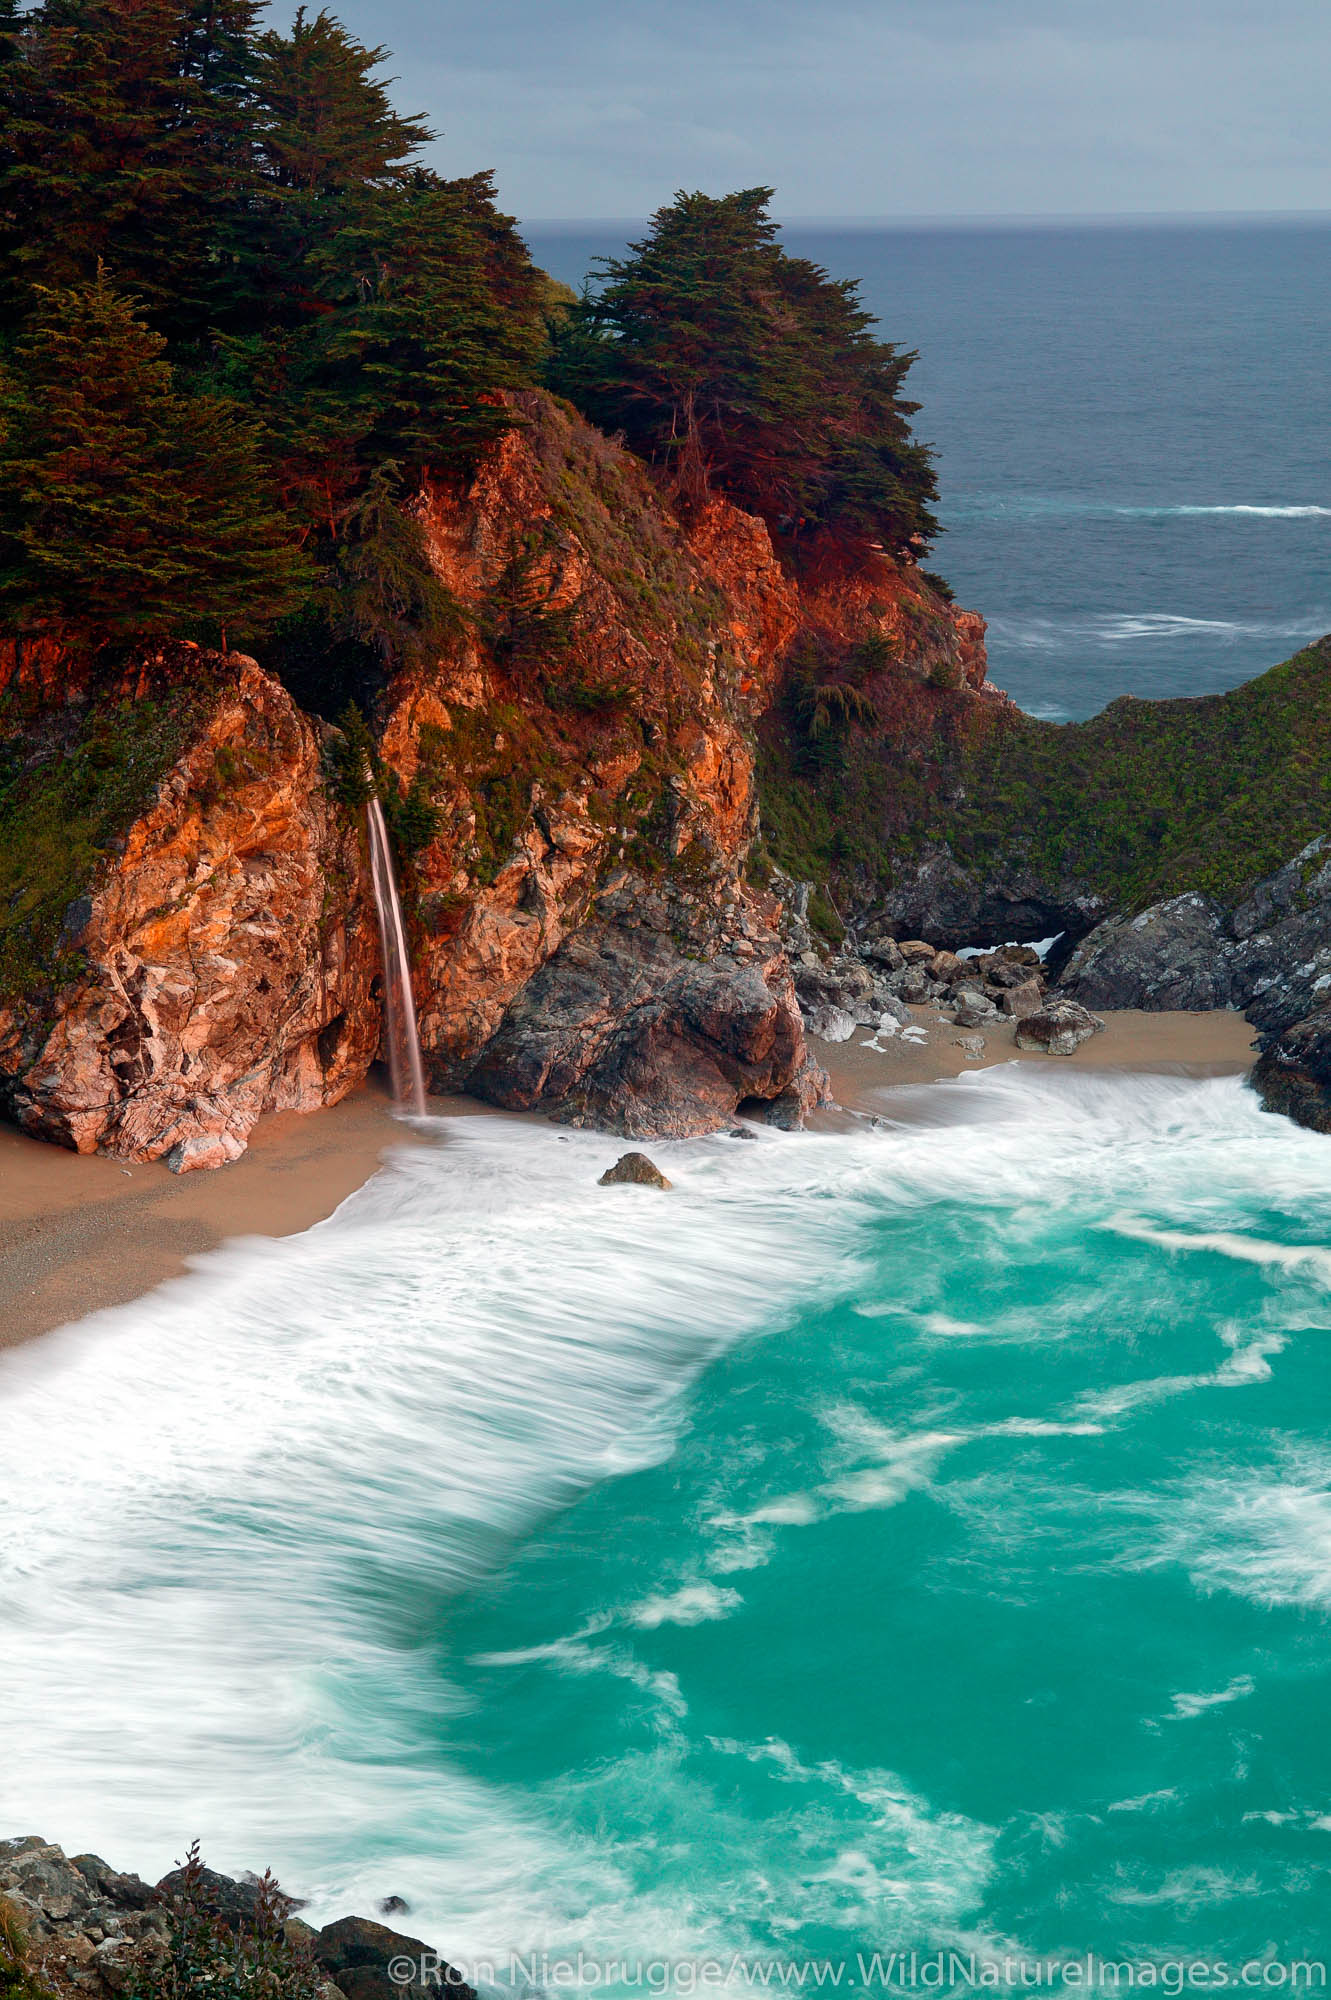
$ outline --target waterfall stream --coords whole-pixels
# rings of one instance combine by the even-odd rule
[[[386,826],[379,798],[371,796],[367,808],[372,882],[381,940],[384,975],[385,1031],[394,1099],[398,1108],[419,1116],[426,1113],[426,1091],[403,918],[393,868]]]

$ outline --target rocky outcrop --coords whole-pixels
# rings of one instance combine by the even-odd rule
[[[1267,1110],[1286,1114],[1298,1123],[1316,1131],[1331,1133],[1331,1008],[1324,1008],[1283,1032],[1267,1037],[1251,1078]]]
[[[1098,925],[1077,947],[1060,981],[1064,991],[1089,1007],[1203,1011],[1230,1006],[1238,984],[1236,958],[1225,909],[1214,901],[1192,892],[1155,905],[1132,917],[1115,917]]]
[[[172,1871],[155,1887],[89,1853],[71,1857],[38,1835],[0,1841],[0,1989],[41,2000],[44,1994],[67,2000],[112,2000],[112,1996],[166,1994],[174,1990],[168,1965],[158,1974],[183,1908],[189,1911],[196,1955],[200,1924],[215,1924],[223,1958],[228,1937],[241,1945],[271,1921],[304,1971],[299,1986],[313,1991],[323,1979],[320,2000],[420,2000],[444,1990],[460,2000],[475,2000],[474,1992],[440,1956],[419,1940],[362,1917],[343,1917],[317,1932],[294,1915],[300,1904],[250,1877],[235,1880],[194,1864]],[[387,1970],[390,1961],[406,1959],[423,1969],[424,1978],[393,1980]],[[248,1990],[253,1981],[233,1979],[226,1990]]]
[[[643,466],[547,396],[515,397],[518,418],[467,486],[424,490],[418,506],[431,558],[458,611],[454,635],[438,658],[398,675],[374,715],[390,820],[401,832],[399,863],[422,1041],[431,1084],[637,1136],[709,1131],[745,1108],[796,1124],[826,1086],[808,1056],[774,897],[747,876],[757,826],[753,730],[805,611],[762,523],[714,499],[685,528],[662,503]],[[363,1078],[380,1045],[378,952],[360,825],[329,790],[327,725],[313,722],[254,660],[209,658],[195,649],[155,668],[188,725],[144,795],[108,829],[89,823],[71,883],[13,952],[0,907],[0,1109],[38,1137],[187,1169],[236,1159],[261,1113],[329,1104]],[[0,667],[18,701],[48,718],[18,754],[48,769],[78,735],[54,711],[92,715],[101,696],[65,662],[10,647]],[[101,745],[91,724],[77,741],[79,758],[118,757],[133,776],[141,745]],[[106,698],[127,702],[147,690],[130,676]],[[26,895],[20,854],[12,908]],[[974,631],[964,672],[978,672]]]
[[[0,1004],[0,1107],[26,1131],[83,1152],[102,1150],[140,1161],[164,1157],[177,1169],[219,1165],[238,1157],[258,1116],[274,1109],[307,1111],[335,1102],[363,1078],[380,1039],[374,921],[355,828],[324,792],[317,732],[276,682],[249,659],[231,656],[187,743],[92,880],[66,913],[58,963],[65,976]]]
[[[808,1058],[773,899],[750,888],[744,870],[756,829],[752,730],[799,620],[798,600],[761,523],[714,499],[687,531],[662,506],[641,465],[560,406],[535,393],[517,399],[525,427],[506,436],[469,489],[430,492],[423,517],[436,569],[468,617],[456,647],[429,670],[403,677],[390,688],[382,754],[403,783],[423,790],[437,819],[434,836],[415,857],[406,885],[423,1048],[435,1087],[467,1089],[509,1109],[545,1108],[561,1118],[641,1137],[713,1130],[747,1100],[795,1121],[824,1088]]]

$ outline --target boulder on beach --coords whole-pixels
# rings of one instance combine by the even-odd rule
[[[1071,1055],[1080,1044],[1105,1027],[1104,1021],[1079,1004],[1061,997],[1054,997],[1037,1011],[1019,1019],[1015,1038],[1017,1047],[1053,1055]]]
[[[667,1190],[673,1185],[646,1155],[638,1151],[631,1151],[621,1156],[619,1160],[601,1176],[598,1182],[599,1186],[624,1185],[642,1185]]]
[[[1044,989],[1038,980],[1031,978],[1013,986],[1006,987],[1002,992],[999,1004],[1004,1015],[1018,1020],[1038,1014],[1044,1003]]]

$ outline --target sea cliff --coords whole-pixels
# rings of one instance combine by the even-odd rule
[[[457,610],[450,637],[429,660],[398,671],[367,701],[379,778],[394,824],[422,1038],[431,1084],[639,1137],[712,1130],[744,1107],[795,1124],[826,1088],[809,1056],[760,830],[755,776],[757,723],[785,695],[791,659],[873,643],[918,684],[947,684],[961,702],[985,698],[982,620],[954,609],[916,567],[873,556],[834,585],[798,582],[761,521],[715,496],[683,519],[663,501],[641,462],[540,390],[512,397],[516,418],[469,480],[427,482],[415,505],[435,572]],[[175,645],[136,659],[111,680],[40,647],[4,656],[4,914],[0,918],[0,1104],[24,1130],[71,1147],[190,1169],[234,1160],[263,1112],[331,1104],[362,1079],[379,1050],[381,982],[362,827],[336,782],[342,732],[298,706],[269,663]]]

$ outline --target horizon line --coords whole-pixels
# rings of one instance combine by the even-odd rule
[[[1309,209],[1150,210],[959,212],[839,215],[820,213],[774,213],[771,219],[780,226],[809,226],[849,228],[973,227],[1047,227],[1203,224],[1309,223],[1331,221],[1331,208]],[[618,215],[519,216],[522,227],[577,229],[590,226],[639,228],[651,220],[650,214]]]

